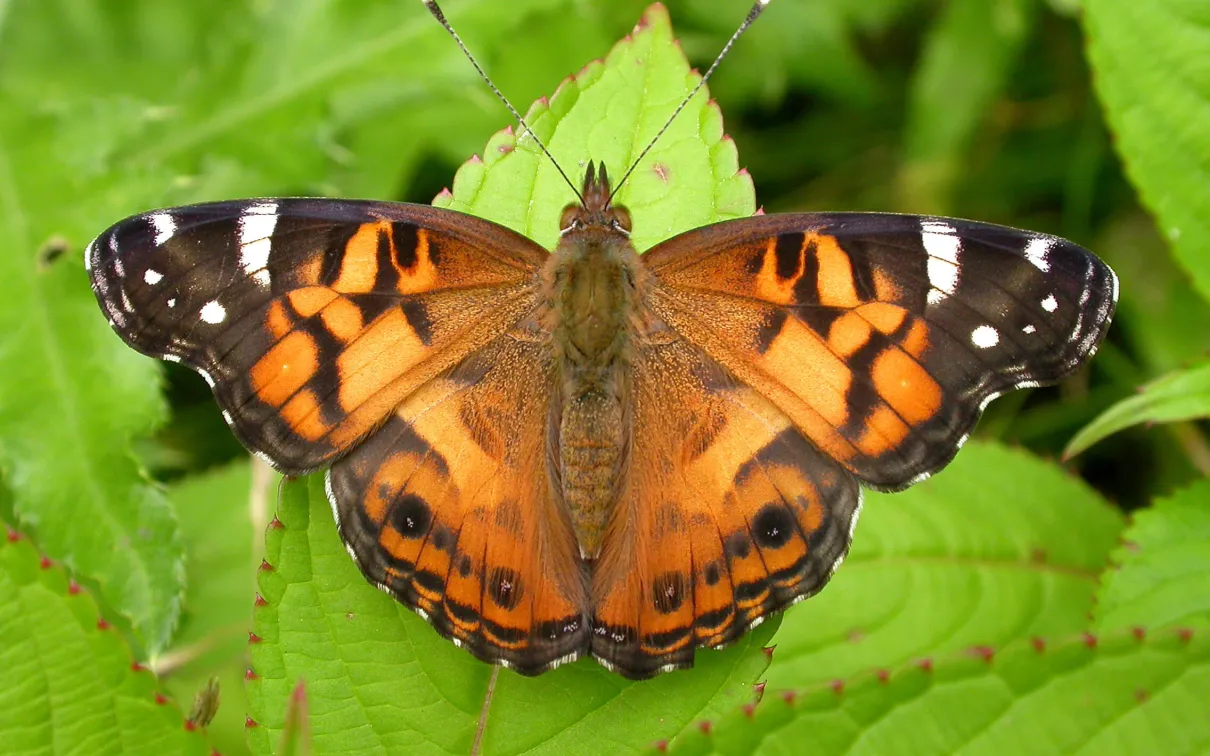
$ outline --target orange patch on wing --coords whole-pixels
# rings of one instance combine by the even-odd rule
[[[439,280],[439,274],[432,260],[428,232],[422,228],[417,228],[415,233],[416,239],[413,264],[409,266],[399,266],[397,261],[399,257],[397,253],[392,255],[392,260],[399,273],[397,288],[400,293],[405,295],[422,293],[434,289]],[[394,249],[394,241],[391,248]]]
[[[314,393],[309,390],[303,390],[293,396],[281,409],[282,416],[294,432],[305,439],[312,441],[320,440],[331,428],[322,420],[319,404]]]
[[[339,295],[326,287],[316,286],[311,286],[292,291],[287,296],[290,305],[300,317],[308,318],[320,311]]]
[[[378,274],[378,248],[380,234],[390,234],[390,228],[388,223],[377,221],[363,223],[346,244],[341,258],[339,274],[331,288],[340,293],[367,293],[372,291]]]
[[[341,297],[333,301],[321,311],[321,319],[328,331],[345,343],[353,341],[360,333],[364,326],[361,309],[347,298]]]
[[[849,410],[847,394],[853,379],[852,372],[842,359],[835,355],[815,331],[794,318],[786,320],[782,330],[759,361],[762,370],[777,380],[809,406],[832,428],[842,427],[848,416]],[[821,438],[827,435],[824,429],[816,427],[811,434],[814,439],[817,433]]]
[[[394,308],[373,321],[337,358],[337,368],[341,379],[339,395],[341,406],[350,413],[368,401],[409,369],[421,361],[428,351],[400,310]]]
[[[794,290],[796,283],[801,276],[803,264],[800,251],[800,262],[796,274],[786,279],[780,278],[777,274],[777,251],[778,237],[772,236],[767,241],[760,270],[755,277],[755,293],[757,297],[771,303],[786,305],[795,303],[796,297]]]
[[[293,327],[290,316],[286,311],[285,305],[278,299],[272,302],[266,315],[266,328],[272,336],[275,341],[279,340],[287,334]]]
[[[875,295],[878,300],[885,302],[897,302],[902,296],[902,290],[892,278],[882,269],[876,266],[872,270]]]
[[[886,402],[907,422],[914,425],[927,421],[935,415],[941,403],[941,388],[931,376],[909,355],[898,349],[886,349],[875,359],[871,373],[875,388]]]
[[[864,423],[863,433],[856,443],[859,449],[868,456],[877,457],[894,449],[910,433],[910,428],[888,405],[879,405]]]
[[[860,304],[856,289],[851,258],[842,248],[834,235],[808,234],[806,238],[808,247],[813,243],[818,265],[817,283],[820,305],[831,307],[852,308]]]
[[[922,356],[929,346],[929,335],[928,326],[922,318],[917,318],[911,327],[906,337],[904,338],[902,346],[907,353],[917,358]]]
[[[301,331],[292,331],[268,351],[252,368],[250,374],[252,386],[259,399],[269,406],[280,407],[299,391],[314,374],[318,367],[319,359],[317,345],[311,336]]]
[[[873,302],[861,306],[856,311],[864,319],[884,334],[891,334],[901,326],[908,314],[904,308],[882,302]]]
[[[857,311],[850,311],[842,316],[833,323],[828,333],[828,342],[834,351],[841,357],[849,357],[868,343],[872,333],[869,322]]]
[[[712,518],[706,516],[690,518],[690,542],[694,567],[696,571],[693,583],[693,600],[695,635],[700,645],[715,645],[723,641],[723,634],[734,622],[734,599],[729,570],[718,531]],[[708,614],[713,619],[710,625],[697,626],[697,621]]]

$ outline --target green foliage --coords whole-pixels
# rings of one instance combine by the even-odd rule
[[[1089,42],[1089,58],[1096,71],[1099,92],[1122,153],[1123,160],[1145,203],[1155,214],[1159,228],[1203,296],[1210,297],[1210,195],[1205,189],[1210,182],[1210,132],[1205,125],[1210,119],[1210,68],[1205,65],[1210,29],[1210,12],[1198,0],[1161,0],[1143,5],[1125,0],[1102,0],[1087,4],[1085,24]]]
[[[258,573],[262,601],[254,611],[255,642],[249,648],[255,678],[250,681],[251,716],[259,724],[248,733],[254,752],[268,753],[281,736],[287,704],[298,681],[305,680],[316,752],[396,753],[408,748],[464,754],[470,746],[492,669],[437,635],[422,619],[364,580],[333,530],[321,475],[285,486],[277,520],[267,534],[267,563]],[[763,649],[775,627],[767,624],[722,652],[703,652],[694,671],[631,684],[587,659],[532,679],[503,670],[496,685],[484,745],[488,753],[517,753],[537,748],[557,754],[604,737],[626,751],[640,749],[658,737],[670,738],[698,719],[716,715],[752,697],[751,687],[768,665]]]
[[[903,667],[890,674],[868,674],[833,684],[782,693],[752,710],[738,709],[710,728],[692,733],[669,751],[676,754],[794,753],[810,742],[812,754],[1026,753],[1033,754],[1127,754],[1204,751],[1210,744],[1210,721],[1200,714],[1210,693],[1210,626],[1203,624],[1143,637],[1125,630],[1101,636],[1076,636],[1053,641],[1020,641],[999,652],[982,647]]]
[[[101,754],[208,754],[208,744],[199,732],[187,729],[183,713],[157,691],[157,680],[149,670],[133,666],[132,651],[115,628],[107,623],[95,601],[68,578],[63,569],[40,556],[28,539],[12,531],[0,544],[0,727],[6,754],[60,753]]]
[[[1111,565],[1098,592],[1094,620],[1097,629],[1172,625],[1189,622],[1203,622],[1210,619],[1210,592],[1205,587],[1210,568],[1210,481],[1203,480],[1171,497],[1157,501],[1154,507],[1137,512],[1122,536],[1122,544],[1111,556]]]
[[[1079,454],[1097,442],[1128,427],[1142,423],[1165,423],[1210,417],[1210,363],[1193,368],[1170,373],[1141,388],[1138,393],[1115,404],[1082,429],[1070,442],[1065,453],[1068,457]]]
[[[1085,629],[1099,575],[1122,529],[1122,517],[1082,482],[1023,453],[994,444],[970,443],[946,472],[898,495],[867,494],[851,553],[827,590],[787,615],[774,641],[778,647],[767,680],[771,686],[790,688],[854,675],[871,668],[901,665],[918,658],[979,645],[999,645],[1023,636],[1071,634]]]
[[[869,494],[849,558],[826,591],[721,652],[700,652],[697,669],[632,684],[585,660],[531,680],[501,671],[483,733],[484,753],[638,751],[661,739],[682,751],[868,751],[1190,752],[1210,746],[1199,703],[1208,698],[1210,450],[1205,434],[1210,267],[1206,12],[1200,0],[1090,1],[980,0],[773,3],[720,69],[711,87],[727,114],[699,93],[622,189],[639,250],[686,228],[755,211],[754,182],[769,209],[867,209],[949,213],[1065,234],[1102,254],[1122,276],[1118,322],[1092,368],[1055,391],[1019,392],[994,403],[975,440],[943,474],[899,495]],[[272,477],[239,454],[200,379],[133,354],[110,333],[87,285],[77,253],[104,225],[148,207],[242,196],[306,194],[428,201],[445,184],[435,203],[493,218],[550,247],[569,188],[507,116],[421,5],[389,1],[0,0],[0,394],[0,515],[24,537],[0,545],[0,743],[15,753],[88,752],[207,753],[466,752],[474,740],[491,671],[363,580],[336,537],[318,476],[275,489]],[[661,10],[615,48],[643,12],[646,0],[448,0],[444,11],[514,103],[531,103],[526,118],[576,183],[588,159],[605,161],[616,181],[694,81]],[[669,12],[695,66],[705,67],[747,9],[749,0],[671,0]],[[186,729],[180,709],[217,674],[222,704],[204,736]],[[1050,461],[1066,447],[1092,486]]]

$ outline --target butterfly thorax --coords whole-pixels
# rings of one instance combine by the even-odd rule
[[[645,270],[629,241],[630,219],[626,209],[610,205],[608,177],[603,166],[598,180],[590,163],[584,186],[583,203],[566,208],[561,225],[561,240],[543,272],[546,291],[546,325],[549,330],[558,383],[557,414],[552,413],[552,463],[584,557],[593,559],[598,553],[615,502],[629,442],[630,348],[645,305]]]

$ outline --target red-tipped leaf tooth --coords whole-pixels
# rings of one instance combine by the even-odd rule
[[[972,655],[982,659],[986,662],[990,663],[994,660],[995,652],[991,646],[983,645],[979,645],[970,648],[969,651]]]

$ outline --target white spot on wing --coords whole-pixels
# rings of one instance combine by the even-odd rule
[[[1058,303],[1054,295],[1051,294],[1041,301],[1041,305],[1044,310],[1051,313],[1055,312],[1058,307]]]
[[[174,308],[176,304],[176,299],[174,298],[169,298],[171,299],[168,299],[166,304],[170,308]]]
[[[981,325],[974,329],[971,334],[971,341],[977,347],[984,349],[990,348],[997,345],[1000,337],[998,331],[990,325]]]
[[[1036,328],[1031,324],[1027,324],[1029,325],[1024,326],[1022,330],[1024,334],[1033,334],[1036,332]]]
[[[84,268],[86,272],[91,271],[91,260],[96,242],[95,238],[86,248],[84,251]]]
[[[928,304],[936,304],[956,291],[959,280],[959,258],[961,251],[961,240],[952,226],[940,221],[926,220],[921,222],[921,239],[929,258],[927,264],[927,274],[931,288],[927,296]]]
[[[199,312],[199,316],[202,321],[211,324],[218,324],[223,322],[226,316],[225,308],[215,300],[211,300],[205,304]]]
[[[238,227],[240,250],[240,265],[262,288],[267,288],[271,282],[267,266],[272,244],[271,240],[278,218],[278,205],[274,202],[264,202],[248,206],[239,220]]]
[[[163,279],[163,275],[157,271],[149,268],[144,272],[144,281],[149,285],[153,286],[157,284]]]
[[[153,242],[158,246],[163,244],[173,237],[177,229],[176,223],[173,217],[167,213],[154,213],[147,218],[155,230],[156,234]]]
[[[1043,237],[1033,237],[1029,242],[1024,250],[1024,254],[1027,260],[1040,270],[1044,272],[1049,272],[1050,266],[1049,257],[1049,253],[1054,244],[1054,240]]]

